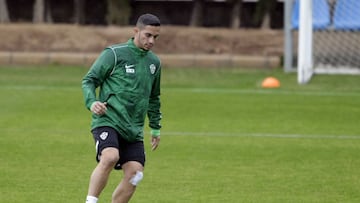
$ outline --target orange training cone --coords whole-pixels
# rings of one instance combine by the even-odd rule
[[[280,81],[277,79],[273,77],[268,77],[264,79],[261,85],[264,88],[279,88],[280,86]]]

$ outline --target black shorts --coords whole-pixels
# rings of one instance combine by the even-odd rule
[[[96,158],[97,162],[99,162],[102,150],[108,147],[113,147],[118,149],[120,158],[114,168],[117,170],[121,169],[123,164],[129,161],[136,161],[140,163],[144,166],[145,164],[145,154],[143,141],[139,141],[131,143],[121,137],[117,131],[110,127],[99,127],[92,130],[92,132],[95,142],[96,154]]]

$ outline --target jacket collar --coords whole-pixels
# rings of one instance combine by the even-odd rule
[[[136,46],[134,42],[134,38],[130,38],[127,43],[129,47],[130,47],[132,51],[138,55],[139,55],[143,56],[147,54],[149,50],[145,50],[140,48]]]

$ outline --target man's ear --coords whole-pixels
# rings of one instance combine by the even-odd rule
[[[139,32],[139,28],[138,27],[134,27],[134,34],[137,34]]]

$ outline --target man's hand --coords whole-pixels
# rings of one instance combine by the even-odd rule
[[[105,101],[104,103],[97,101],[96,101],[92,103],[90,110],[94,113],[98,115],[101,115],[105,114],[105,113],[107,109],[106,105],[108,104]]]
[[[153,151],[158,147],[160,140],[160,136],[156,136],[155,138],[155,136],[151,136],[151,143],[152,151]]]

